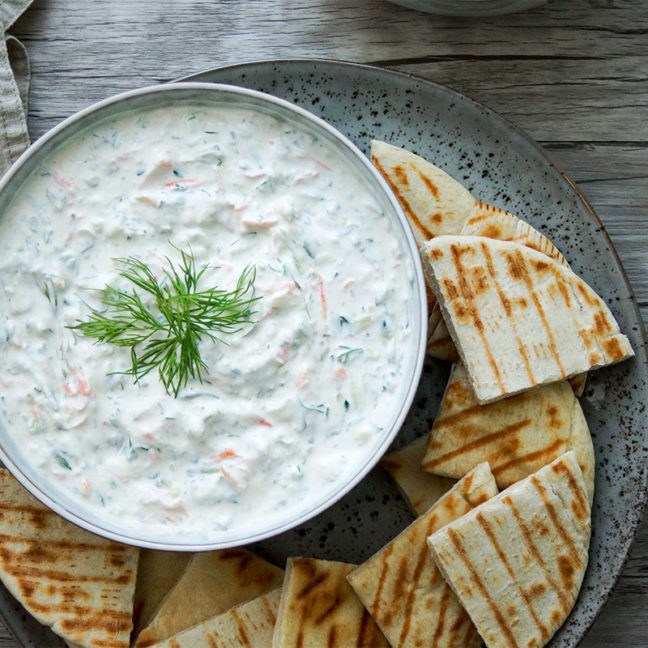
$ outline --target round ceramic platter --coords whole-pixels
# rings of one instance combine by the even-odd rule
[[[648,457],[645,406],[648,401],[645,337],[639,312],[618,257],[598,218],[573,186],[536,143],[492,111],[447,88],[411,76],[360,65],[314,60],[284,60],[250,63],[208,71],[182,80],[227,83],[264,91],[293,102],[328,120],[368,154],[372,138],[381,139],[424,156],[464,184],[477,198],[521,216],[553,240],[576,271],[604,298],[636,351],[635,359],[591,373],[582,404],[592,433],[596,455],[596,481],[589,566],[574,611],[549,644],[553,648],[575,647],[592,623],[620,573],[640,519],[646,495]],[[353,490],[330,509],[302,526],[252,548],[279,565],[291,554],[362,563],[414,519],[388,475],[378,466]],[[446,382],[450,366],[440,362],[427,361],[414,405],[393,446],[399,447],[430,431]],[[0,596],[0,609],[23,646],[46,648],[64,645],[29,617],[9,595]]]

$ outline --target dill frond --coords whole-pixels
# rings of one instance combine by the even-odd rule
[[[218,335],[236,332],[243,324],[251,322],[253,304],[260,298],[254,296],[255,268],[248,266],[243,270],[234,289],[228,292],[215,287],[199,290],[199,282],[208,267],[197,268],[193,255],[180,249],[181,260],[177,266],[167,258],[170,268],[164,271],[163,281],[158,281],[145,263],[133,257],[115,259],[121,267],[120,275],[135,286],[130,293],[107,285],[102,294],[103,311],[93,310],[88,319],[71,328],[102,343],[131,348],[131,367],[119,373],[133,376],[136,383],[156,368],[166,391],[176,397],[191,378],[202,382],[202,373],[207,367],[200,354],[200,343],[205,339],[224,342]],[[143,299],[142,293],[151,296]]]

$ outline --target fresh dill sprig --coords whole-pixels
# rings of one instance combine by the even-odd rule
[[[129,292],[106,286],[101,297],[105,310],[93,310],[88,320],[71,327],[86,336],[121,347],[130,347],[132,367],[119,373],[133,376],[136,383],[156,368],[167,393],[176,396],[192,377],[202,382],[201,372],[208,368],[200,355],[199,345],[203,338],[221,342],[218,334],[236,332],[242,324],[250,322],[253,314],[252,305],[260,298],[254,296],[254,284],[256,273],[254,267],[246,267],[241,274],[234,290],[226,291],[214,287],[200,291],[197,285],[207,269],[207,264],[198,271],[192,254],[179,249],[181,257],[178,267],[167,258],[171,270],[164,270],[164,278],[159,282],[146,264],[134,257],[115,259],[121,267],[120,276],[132,283],[141,293],[134,289]]]

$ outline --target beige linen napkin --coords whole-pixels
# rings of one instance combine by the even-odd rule
[[[0,175],[2,175],[10,165],[29,145],[29,139],[26,120],[27,101],[30,75],[27,54],[22,44],[14,37],[4,38],[5,32],[33,0],[1,0],[0,5],[0,23],[2,35],[0,39]]]

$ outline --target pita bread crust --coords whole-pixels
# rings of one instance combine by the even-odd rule
[[[281,592],[279,587],[263,595],[234,607],[222,614],[211,618],[168,639],[154,645],[154,648],[196,648],[202,646],[209,646],[213,648],[268,648],[271,644]]]
[[[498,240],[518,243],[535,250],[553,259],[559,264],[570,267],[564,257],[551,240],[520,218],[500,208],[477,201],[472,208],[470,216],[459,234],[470,236],[481,236]]]
[[[447,387],[430,434],[427,448],[421,463],[423,470],[445,477],[459,478],[481,462],[488,461],[499,488],[503,489],[535,472],[569,450],[574,449],[586,483],[591,504],[594,488],[594,453],[592,440],[581,406],[570,385],[565,381],[547,384],[486,405],[480,405],[472,390],[465,367],[460,362],[452,368]]]
[[[237,605],[262,595],[281,585],[284,571],[243,548],[237,548],[195,554],[181,578],[165,597],[148,625],[142,630],[135,643],[136,648],[146,648],[162,641],[190,627],[222,613]]]
[[[428,551],[426,540],[431,533],[483,503],[497,493],[497,487],[487,464],[480,464],[460,481],[425,514],[416,520],[393,540],[350,574],[348,580],[392,646],[434,645],[438,648],[449,646],[477,648],[481,643],[475,631],[457,600],[443,580]]]
[[[471,383],[480,403],[486,403],[544,383],[565,379],[588,370],[617,362],[634,355],[628,339],[620,333],[618,325],[608,308],[593,290],[569,269],[527,246],[480,237],[460,236],[440,236],[427,243],[422,254],[425,270],[434,287],[447,325],[470,377]]]
[[[460,232],[476,200],[463,186],[444,171],[417,155],[384,142],[374,140],[371,144],[371,159],[392,189],[399,201],[412,227],[413,232],[419,246],[438,234],[455,233]]]
[[[347,563],[306,558],[288,558],[272,648],[291,648],[302,645],[311,648],[388,648],[388,643],[346,580],[347,575],[356,567]]]
[[[68,522],[41,504],[6,470],[0,468],[0,579],[16,599],[39,621],[69,642],[85,648],[128,648],[132,625],[132,609],[139,550],[99,537]]]
[[[526,646],[539,648],[547,643],[566,619],[576,600],[587,564],[590,535],[590,510],[584,481],[574,453],[570,451],[536,473],[517,483],[479,507],[431,535],[428,542],[437,565],[467,611],[488,648],[514,648]]]
[[[421,467],[428,445],[428,437],[424,436],[395,452],[385,456],[381,462],[383,466],[390,474],[395,481],[401,493],[409,505],[417,515],[422,515],[446,493],[456,482],[452,479],[422,471]],[[461,476],[468,472],[466,470]]]

